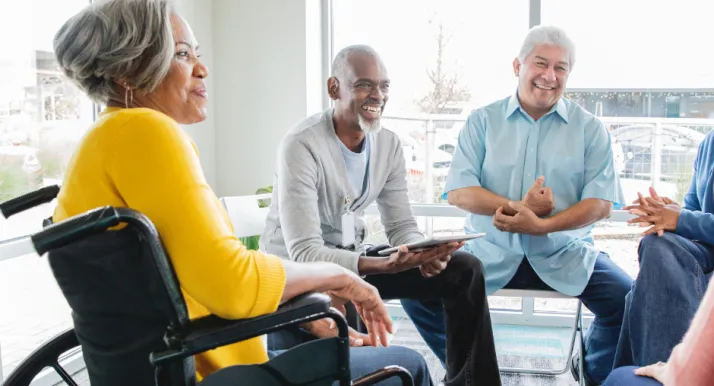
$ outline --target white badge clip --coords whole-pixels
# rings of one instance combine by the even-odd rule
[[[355,235],[355,219],[354,212],[351,211],[350,206],[351,201],[349,197],[345,197],[345,211],[341,218],[342,241],[341,246],[346,247],[352,246],[356,242]]]

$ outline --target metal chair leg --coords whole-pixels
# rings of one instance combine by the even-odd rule
[[[576,321],[578,326],[577,331],[578,329],[580,340],[579,338],[580,354],[578,359],[579,361],[579,366],[578,370],[579,376],[579,382],[580,386],[586,386],[584,371],[585,364],[584,363],[585,350],[584,345],[584,332],[582,316],[582,303],[579,301],[577,310]]]
[[[542,375],[557,376],[566,373],[569,369],[570,358],[572,357],[577,338],[582,329],[582,311],[581,307],[582,303],[578,299],[578,305],[575,319],[573,325],[568,354],[563,368],[559,369],[534,369],[522,368],[500,367],[499,370],[504,373],[512,373],[536,375]],[[582,333],[580,337],[581,347],[582,345]]]

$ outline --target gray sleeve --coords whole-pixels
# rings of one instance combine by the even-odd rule
[[[389,241],[390,245],[395,246],[423,240],[424,236],[419,230],[415,219],[412,214],[408,196],[406,175],[407,175],[404,156],[400,144],[397,142],[394,165],[388,177],[384,187],[377,198],[377,202],[382,222]]]
[[[358,274],[358,265],[359,253],[345,250],[329,248],[324,245],[319,214],[317,186],[319,171],[318,164],[308,145],[294,138],[286,138],[279,150],[277,170],[279,210],[282,233],[291,260],[298,262],[305,262],[324,261],[336,263]]]

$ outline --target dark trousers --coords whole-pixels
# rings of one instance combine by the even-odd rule
[[[376,287],[384,300],[409,299],[428,304],[430,308],[441,303],[444,316],[433,314],[442,320],[429,322],[430,327],[441,323],[445,326],[446,344],[446,385],[472,385],[497,386],[501,384],[486,293],[482,263],[470,253],[459,251],[454,253],[446,269],[438,275],[428,279],[423,277],[417,268],[394,274],[381,274],[368,276],[364,279]],[[284,331],[268,337],[269,349],[285,349],[277,345],[290,346],[302,342],[306,338],[295,335],[288,337],[289,331]],[[356,329],[364,329],[355,317],[348,317],[348,322]],[[376,248],[367,252],[372,255],[380,249]]]

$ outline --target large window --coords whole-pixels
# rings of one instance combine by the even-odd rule
[[[0,201],[61,179],[67,161],[79,137],[93,119],[92,104],[81,92],[62,77],[55,61],[52,44],[53,36],[62,23],[81,7],[87,4],[88,0],[34,0],[28,1],[4,2],[0,8],[0,34],[6,37],[0,61]]]
[[[714,11],[714,4],[696,0],[686,0],[667,4],[641,0],[618,1],[614,0],[593,1],[585,8],[582,2],[563,0],[541,0],[541,23],[558,25],[566,29],[577,45],[577,61],[569,82],[569,97],[605,121],[611,131],[616,156],[620,156],[619,170],[627,198],[633,198],[637,191],[646,191],[647,186],[655,185],[661,193],[680,200],[690,184],[693,160],[699,143],[714,125],[714,69],[710,64],[714,58],[714,52],[706,48],[710,32],[708,16]]]
[[[714,3],[691,0],[677,2],[676,6],[644,0],[571,1],[567,0],[453,1],[333,1],[333,55],[347,45],[359,43],[372,45],[384,59],[393,83],[385,113],[385,125],[401,137],[409,174],[410,201],[420,203],[439,202],[457,136],[468,113],[474,109],[514,93],[517,84],[511,64],[530,25],[538,22],[562,26],[577,45],[577,59],[569,81],[566,96],[602,119],[611,131],[616,166],[622,178],[626,196],[630,198],[654,184],[663,194],[680,199],[688,186],[697,145],[714,126],[714,54],[707,47],[708,17],[714,10]]]
[[[54,57],[52,41],[55,33],[66,19],[88,4],[89,0],[23,0],[0,2],[0,35],[4,37],[0,65],[0,202],[45,185],[60,183],[68,160],[81,137],[93,120],[93,104],[61,75]],[[0,339],[2,372],[6,377],[17,363],[50,338],[72,325],[69,309],[45,261],[34,254],[0,262],[0,309],[6,310],[0,320]],[[18,215],[5,222],[0,221],[0,240],[29,233],[40,229],[42,219],[52,214],[53,204],[48,204]]]
[[[438,203],[450,166],[455,142],[465,119],[472,110],[512,94],[518,86],[511,65],[529,28],[537,23],[558,25],[566,30],[576,44],[576,62],[569,80],[566,96],[603,120],[611,134],[613,154],[626,198],[631,201],[653,184],[661,194],[680,200],[689,185],[697,146],[714,125],[714,51],[709,49],[709,16],[714,12],[714,3],[696,0],[662,3],[640,0],[574,1],[570,0],[444,1],[360,1],[334,0],[333,5],[333,55],[346,45],[361,43],[373,46],[383,58],[392,80],[390,99],[385,110],[384,126],[396,132],[401,137],[409,175],[409,198],[414,203]],[[637,248],[639,228],[599,222],[595,230],[596,246],[607,253],[633,277],[637,272]],[[463,219],[419,219],[422,230],[428,233],[462,232]],[[572,311],[576,303],[540,298],[528,307],[540,313]],[[371,243],[383,242],[385,238],[378,217],[367,217]],[[491,307],[511,309],[524,307],[519,299],[491,298]]]
[[[529,2],[525,0],[493,1],[450,0],[446,1],[416,0],[380,0],[346,1],[333,1],[333,54],[350,44],[368,44],[377,50],[385,62],[392,84],[389,101],[385,110],[385,126],[397,133],[401,137],[409,174],[410,199],[414,202],[437,202],[449,168],[457,136],[465,118],[472,109],[513,93],[516,85],[511,64],[518,51],[521,40],[528,29]]]

